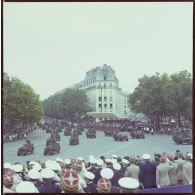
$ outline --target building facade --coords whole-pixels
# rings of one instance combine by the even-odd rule
[[[115,74],[115,71],[110,67],[105,64],[101,67],[97,67],[87,72],[85,77],[83,81],[74,85],[74,88],[76,88],[80,90],[84,90],[89,98],[90,106],[92,111],[88,113],[87,114],[97,119],[110,119],[129,118],[129,117],[131,113],[128,107],[128,96],[129,94],[122,91],[122,90],[119,86],[119,82]]]

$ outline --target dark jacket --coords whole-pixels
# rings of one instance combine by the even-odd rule
[[[38,189],[40,193],[61,193],[62,190],[61,189],[58,185],[54,184],[51,183],[53,182],[49,182],[47,183],[43,183]]]
[[[142,164],[141,163],[140,170],[140,183],[142,183],[145,189],[146,188],[152,188],[156,187],[156,168],[157,164],[154,162],[147,161]]]
[[[97,193],[97,185],[92,182],[91,182],[87,184],[86,183],[87,187],[85,189],[84,187],[84,192],[89,193]]]
[[[118,186],[119,188],[118,180],[123,177],[124,177],[124,173],[123,173],[119,171],[114,171],[114,174],[112,180],[111,178],[111,182],[114,186]]]

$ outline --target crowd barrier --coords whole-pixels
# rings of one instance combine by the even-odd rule
[[[144,189],[140,189],[136,192],[139,193],[192,193],[192,184],[187,185],[174,186],[164,187],[158,188]]]

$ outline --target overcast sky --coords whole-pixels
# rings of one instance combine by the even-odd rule
[[[119,85],[125,90],[131,93],[138,84],[138,78],[141,78],[144,74],[151,75],[155,74],[155,72],[172,74],[182,70],[187,70],[192,73],[192,34],[193,2],[183,3],[164,3],[160,2],[156,3],[93,3],[11,3],[6,2],[4,6],[4,72],[7,72],[9,76],[16,76],[24,82],[30,84],[36,93],[40,94],[42,100],[53,94],[57,91],[70,86],[84,79],[86,72],[95,67],[105,64],[109,65],[114,69],[119,80]]]

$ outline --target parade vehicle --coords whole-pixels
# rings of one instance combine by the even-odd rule
[[[74,129],[76,130],[73,130],[73,134],[80,135],[82,135],[82,131],[78,129]]]
[[[92,129],[89,129],[86,133],[87,138],[96,138],[96,131]]]
[[[58,141],[55,137],[51,137],[47,139],[46,142],[46,146],[48,146],[48,145],[53,143],[57,141]]]
[[[192,144],[192,132],[182,132],[178,133],[179,132],[173,134],[172,139],[176,144]]]
[[[58,154],[60,151],[60,144],[56,142],[52,142],[54,143],[47,145],[44,149],[44,155],[51,155]]]
[[[51,129],[47,128],[46,131],[46,133],[52,133]]]
[[[112,136],[117,132],[115,131],[105,130],[104,132],[105,136]]]
[[[64,131],[64,135],[67,136],[71,136],[71,134],[72,134],[70,129],[65,129]]]
[[[79,143],[79,137],[75,135],[72,135],[70,138],[69,145],[78,145]]]
[[[51,135],[51,137],[55,138],[57,141],[60,141],[60,136],[58,132],[52,132]]]
[[[17,154],[18,156],[22,156],[30,154],[33,154],[34,152],[34,145],[29,141],[31,140],[26,140],[26,145],[25,143],[22,147],[18,148]]]
[[[116,134],[113,135],[114,140],[117,141],[128,141],[128,136],[126,135],[116,133]]]
[[[145,137],[145,136],[142,130],[132,130],[134,131],[130,131],[130,134],[133,139],[144,139]]]

